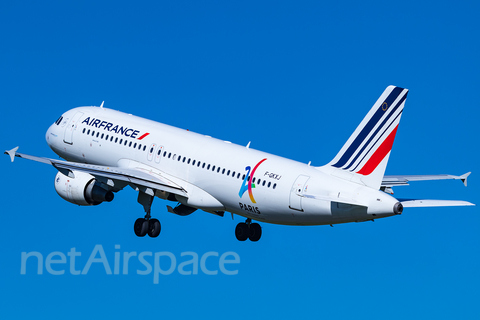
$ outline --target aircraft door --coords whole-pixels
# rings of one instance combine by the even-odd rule
[[[157,152],[156,151],[154,158],[155,156],[155,161],[156,163],[160,163],[161,158],[163,149],[163,146],[159,146]]]
[[[80,118],[84,113],[80,112],[77,112],[72,118],[67,126],[66,125],[64,136],[64,142],[68,144],[73,144],[73,133],[76,129],[78,124],[78,121]]]
[[[148,161],[152,161],[154,156],[155,151],[157,146],[154,142],[150,147],[147,156]]]
[[[298,176],[293,185],[291,190],[289,202],[289,207],[294,210],[303,211],[302,204],[302,199],[306,190],[307,182],[309,180],[309,176],[301,175],[299,176]]]

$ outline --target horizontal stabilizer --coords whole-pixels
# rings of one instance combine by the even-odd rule
[[[398,199],[404,207],[441,207],[446,206],[475,206],[475,204],[466,201],[448,200],[435,200],[413,199]]]
[[[408,185],[410,181],[421,181],[444,180],[461,180],[467,187],[467,177],[472,173],[470,172],[463,175],[458,176],[446,174],[432,175],[385,175],[382,180],[382,187],[391,187],[395,186]]]

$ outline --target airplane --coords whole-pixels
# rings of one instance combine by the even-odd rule
[[[460,176],[448,175],[384,175],[409,89],[388,86],[335,157],[326,165],[317,167],[253,149],[249,145],[243,146],[103,107],[103,101],[100,107],[78,107],[65,112],[46,131],[46,140],[50,148],[65,161],[33,156],[17,152],[19,147],[6,151],[13,163],[15,156],[51,165],[58,170],[55,179],[55,190],[66,201],[82,206],[92,206],[112,201],[115,193],[129,186],[138,192],[137,201],[144,207],[145,215],[134,222],[134,233],[141,238],[147,235],[155,239],[161,232],[161,222],[151,216],[151,206],[155,197],[174,202],[175,206],[167,205],[167,211],[184,217],[200,210],[223,217],[226,211],[244,217],[247,221],[236,224],[235,235],[239,241],[259,241],[263,232],[258,222],[285,225],[330,225],[343,223],[369,221],[401,214],[406,207],[471,206],[475,204],[465,201],[414,199],[398,199],[393,196],[393,187],[407,185],[412,181],[453,179],[460,180],[466,185],[470,172]]]

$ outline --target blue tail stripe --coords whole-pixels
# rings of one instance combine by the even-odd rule
[[[357,137],[342,156],[337,163],[333,164],[333,166],[338,168],[343,166],[351,157],[357,149],[365,139],[385,112],[382,108],[383,102],[373,116],[368,122]],[[393,103],[404,89],[399,87],[395,87],[385,101],[389,107]]]
[[[362,158],[360,162],[351,170],[352,172],[356,170],[359,165],[363,162],[365,158],[377,144],[380,140],[386,133],[399,116],[402,114],[403,110],[392,120],[392,121],[385,129],[375,142],[365,154]]]
[[[363,145],[362,149],[358,152],[354,158],[347,167],[344,168],[345,170],[350,168],[360,156],[373,139],[377,136],[378,132],[383,128],[386,123],[391,117],[395,112],[402,104],[405,100],[407,96],[408,92],[406,93],[395,106],[393,109],[387,116],[382,123],[370,137],[368,141]],[[386,128],[390,127],[391,123],[390,125]],[[377,143],[376,141],[374,145]]]

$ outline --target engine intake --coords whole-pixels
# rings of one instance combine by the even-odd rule
[[[113,200],[114,196],[113,192],[105,189],[98,185],[94,177],[90,174],[77,171],[74,171],[75,178],[73,178],[66,176],[60,172],[58,172],[55,178],[55,190],[63,199],[71,203],[84,206],[97,205],[105,201],[109,202]]]

